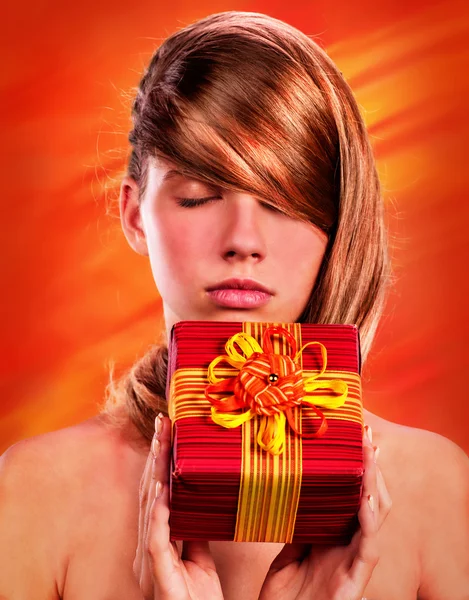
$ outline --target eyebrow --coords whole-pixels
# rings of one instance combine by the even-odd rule
[[[169,169],[163,176],[161,181],[165,182],[179,176],[189,179],[197,180],[197,178],[188,174],[184,173],[181,171],[177,169]]]

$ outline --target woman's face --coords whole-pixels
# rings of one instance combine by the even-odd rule
[[[166,331],[170,331],[173,324],[182,320],[257,321],[296,322],[307,303],[320,267],[327,243],[327,236],[317,227],[285,215],[261,200],[246,193],[223,190],[175,172],[176,166],[168,161],[154,160],[149,164],[147,188],[139,206],[137,184],[126,176],[121,187],[120,205],[122,225],[127,239],[134,250],[149,257],[155,283],[162,298]],[[208,288],[216,288],[231,278],[250,281],[254,287],[258,284],[267,289],[269,293],[244,290],[228,290],[209,292]],[[183,198],[197,199],[214,198],[192,207],[181,205]]]

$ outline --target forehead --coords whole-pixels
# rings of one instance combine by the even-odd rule
[[[182,168],[175,163],[168,159],[160,157],[152,157],[149,163],[149,176],[160,184],[162,184],[168,181],[175,180],[183,178],[202,181],[203,177],[197,177],[193,174]]]

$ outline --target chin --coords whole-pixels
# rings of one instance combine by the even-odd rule
[[[261,314],[253,310],[247,309],[224,309],[211,314],[206,320],[214,321],[237,322],[235,321],[244,322],[286,322],[281,319],[275,318],[271,315]]]

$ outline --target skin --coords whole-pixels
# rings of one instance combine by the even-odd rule
[[[306,305],[319,270],[327,243],[327,236],[319,228],[291,218],[248,194],[224,191],[220,196],[220,190],[196,180],[179,176],[164,180],[165,173],[176,167],[171,162],[153,161],[149,168],[147,185],[143,199],[139,203],[137,183],[128,177],[123,180],[120,201],[122,227],[130,246],[137,252],[148,257],[156,286],[162,298],[166,331],[170,332],[172,325],[181,320],[208,320],[233,321],[237,320],[294,322]],[[267,305],[253,310],[220,308],[208,297],[205,288],[229,277],[254,278],[274,292]],[[191,208],[178,206],[177,198],[219,197],[215,201]]]
[[[311,293],[327,244],[327,236],[316,227],[285,215],[248,194],[216,189],[201,182],[178,175],[169,179],[165,176],[174,166],[169,161],[155,160],[149,166],[148,181],[144,196],[139,200],[138,185],[129,176],[122,182],[120,204],[123,229],[131,248],[149,258],[155,283],[161,295],[167,333],[178,320],[235,320],[296,322],[301,314]],[[375,450],[370,440],[364,437],[365,461],[364,489],[359,515],[360,527],[349,546],[324,550],[303,544],[286,544],[272,563],[262,587],[260,600],[316,598],[353,600],[360,599],[378,561],[377,532],[391,508],[391,500],[375,458]],[[208,542],[185,542],[181,549],[169,539],[169,500],[168,477],[170,450],[168,419],[157,419],[155,436],[142,479],[140,501],[139,536],[134,571],[146,599],[174,599],[223,598],[222,588]],[[205,291],[206,287],[226,277],[252,277],[273,291],[271,302],[257,309],[229,309],[215,305]],[[181,207],[177,198],[191,198],[214,197],[218,199],[195,207]]]
[[[365,438],[365,487],[374,498],[374,525],[365,499],[359,514],[361,529],[351,546],[321,553],[316,550],[278,544],[212,542],[208,545],[169,544],[167,490],[169,439],[167,418],[154,442],[153,453],[131,422],[117,428],[102,413],[75,425],[19,441],[0,456],[0,600],[75,600],[92,599],[133,600],[165,598],[171,586],[171,598],[194,598],[205,583],[203,598],[217,598],[221,587],[225,600],[269,600],[289,597],[342,600],[364,596],[369,600],[469,600],[469,459],[460,447],[438,434],[385,421],[364,408],[364,418],[374,446],[380,449],[375,467],[369,443]],[[215,204],[187,210],[202,228],[206,219],[213,225],[194,241],[200,230],[186,226],[185,236],[174,245],[165,236],[176,218],[183,224],[179,206],[166,215],[161,204],[155,213],[145,197],[141,215],[134,181],[125,179],[121,195],[122,222],[133,249],[152,258],[158,274],[158,252],[173,265],[174,272],[155,280],[164,301],[168,328],[175,319],[200,317],[269,319],[282,305],[281,319],[296,318],[304,303],[298,302],[295,313],[288,311],[291,285],[298,295],[306,284],[298,279],[310,276],[308,269],[300,270],[286,259],[290,243],[310,257],[307,268],[315,269],[320,262],[319,232],[302,229],[248,196],[234,194],[222,199],[232,220]],[[204,294],[205,286],[233,274],[251,275],[272,288],[276,296],[260,311],[223,311],[210,304]],[[185,313],[176,292],[186,285],[193,311]],[[155,499],[156,480],[163,482],[162,495]],[[450,399],[442,397],[442,410],[450,409]],[[148,245],[145,233],[156,235],[154,243]],[[410,403],[413,398],[401,396],[395,402]],[[289,245],[284,242],[285,227],[290,229]],[[272,241],[275,232],[283,252]],[[163,202],[169,202],[168,196],[157,196]],[[193,268],[186,272],[186,260]],[[363,400],[367,406],[366,385]]]
[[[349,546],[324,549],[305,544],[286,544],[270,566],[259,596],[259,600],[304,599],[354,600],[362,597],[373,571],[379,560],[377,533],[390,511],[392,503],[380,470],[376,463],[376,449],[364,432],[364,490],[359,515],[360,527]],[[139,539],[134,569],[145,599],[169,599],[180,600],[209,598],[214,600],[223,598],[222,588],[208,542],[183,542],[182,553],[175,542],[170,543],[169,514],[169,486],[168,467],[170,456],[170,422],[161,415],[156,419],[155,436],[142,479],[140,501]]]

